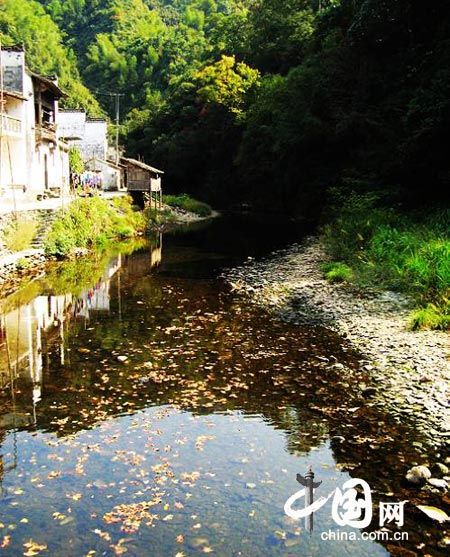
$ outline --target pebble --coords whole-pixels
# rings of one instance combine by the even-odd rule
[[[373,387],[367,387],[362,390],[362,395],[367,398],[374,396],[377,392],[377,389]]]
[[[432,465],[432,471],[435,475],[440,476],[444,476],[448,474],[449,472],[449,468],[445,464],[438,462]]]
[[[434,487],[445,490],[448,488],[448,484],[446,480],[443,479],[431,478],[427,480],[428,484],[432,485]]]

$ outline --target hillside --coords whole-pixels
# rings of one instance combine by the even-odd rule
[[[106,92],[124,92],[125,119],[121,131],[129,152],[158,160],[168,171],[168,182],[174,191],[189,190],[222,205],[229,199],[298,210],[306,206],[317,214],[331,185],[362,191],[376,190],[398,202],[422,203],[424,190],[428,201],[437,200],[448,183],[450,173],[445,146],[450,113],[449,30],[449,4],[441,0],[431,7],[406,0],[393,2],[369,0],[240,0],[67,0],[25,0],[4,0],[0,13],[0,29],[4,43],[25,42],[29,64],[43,73],[58,73],[69,94],[68,104],[99,113],[99,105],[113,115],[113,102]]]

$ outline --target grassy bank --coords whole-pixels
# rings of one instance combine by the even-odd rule
[[[105,246],[113,240],[129,238],[144,233],[148,226],[148,220],[144,212],[140,211],[133,206],[131,198],[127,197],[119,197],[112,200],[107,200],[97,197],[75,200],[55,221],[46,238],[44,247],[47,255],[59,257],[66,257],[78,249],[87,249]]]
[[[203,202],[197,200],[193,198],[186,194],[176,195],[165,195],[163,198],[163,202],[168,205],[175,208],[190,212],[197,215],[201,217],[206,217],[211,215],[212,211],[211,207],[207,204]]]
[[[376,200],[370,196],[354,196],[344,202],[335,213],[332,222],[323,228],[323,239],[325,247],[334,261],[324,266],[325,275],[331,281],[351,281],[363,286],[371,286],[403,292],[411,297],[418,307],[412,312],[410,324],[412,329],[426,328],[450,329],[450,262],[449,211],[435,211],[422,220],[408,217],[392,209],[388,209],[378,206]]]

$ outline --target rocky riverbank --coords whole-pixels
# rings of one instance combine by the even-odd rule
[[[382,406],[400,422],[412,424],[420,433],[425,445],[436,450],[448,444],[450,433],[450,417],[448,401],[448,390],[450,374],[448,360],[450,343],[447,333],[433,331],[413,332],[407,329],[410,306],[410,300],[393,292],[368,290],[361,290],[347,284],[331,284],[324,279],[320,266],[328,259],[318,239],[311,239],[301,245],[295,244],[261,261],[250,260],[244,265],[226,272],[224,277],[234,291],[249,298],[252,302],[267,309],[284,320],[298,324],[324,325],[335,330],[349,341],[361,356],[360,366],[369,373],[373,383],[362,393],[376,404]]]

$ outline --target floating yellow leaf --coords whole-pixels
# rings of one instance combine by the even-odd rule
[[[11,537],[10,535],[5,535],[0,543],[0,548],[4,548],[8,547],[10,543]]]
[[[27,551],[22,554],[26,557],[32,557],[47,549],[47,545],[45,544],[40,544],[30,539],[29,541],[23,544]]]

